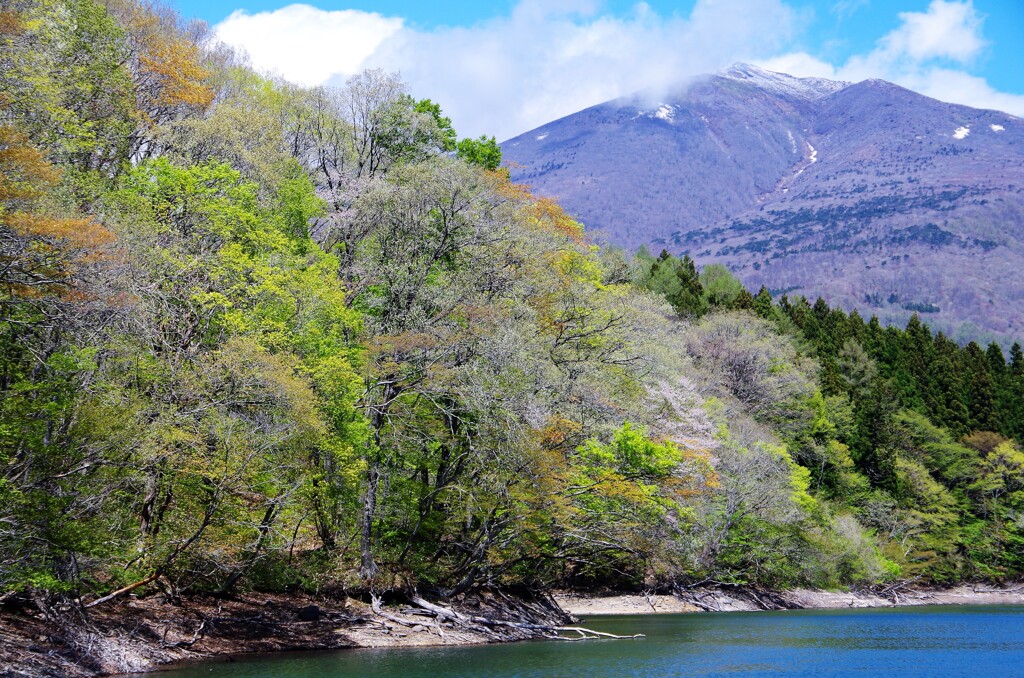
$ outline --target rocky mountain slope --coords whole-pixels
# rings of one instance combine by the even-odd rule
[[[1024,331],[1024,121],[1008,114],[943,103],[880,80],[851,83],[796,78],[741,64],[722,73],[700,78],[664,96],[644,93],[602,104],[553,122],[501,144],[515,180],[532,185],[538,193],[558,198],[567,209],[611,242],[633,250],[640,245],[694,255],[699,264],[724,262],[753,289],[765,284],[773,293],[803,294],[879,316],[883,321],[902,323],[915,311],[931,325],[960,339],[1019,338]]]

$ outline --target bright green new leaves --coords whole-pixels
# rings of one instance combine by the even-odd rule
[[[656,480],[665,478],[683,461],[686,455],[680,447],[670,441],[658,443],[649,439],[642,428],[638,428],[627,422],[614,433],[611,444],[603,445],[597,441],[592,440],[578,450],[581,461],[595,468],[612,469],[625,480]]]
[[[903,332],[817,303],[748,293],[727,269],[668,254],[626,256],[599,249],[557,204],[510,183],[493,136],[458,141],[450,120],[432,100],[414,100],[398,77],[378,70],[357,74],[342,87],[305,89],[254,74],[229,53],[204,51],[172,13],[133,0],[38,0],[0,11],[0,155],[8,175],[0,187],[0,258],[7,263],[0,340],[0,578],[3,590],[34,588],[86,600],[127,585],[227,592],[238,586],[422,586],[457,595],[476,586],[578,584],[671,586],[706,579],[774,585],[871,583],[909,574],[940,580],[1018,576],[1024,569],[1024,458],[1016,441],[1024,429],[1024,350],[957,345],[914,319]]]
[[[435,123],[435,130],[432,135],[439,150],[443,152],[451,152],[456,150],[457,136],[449,117],[443,116],[440,105],[424,98],[413,105],[413,111],[416,113],[429,115]]]
[[[148,418],[131,443],[135,471],[124,479],[144,489],[139,502],[126,508],[138,514],[141,528],[135,541],[122,532],[123,541],[139,551],[132,570],[138,575],[185,576],[204,570],[203,586],[230,587],[282,544],[280,524],[310,516],[322,539],[333,539],[340,528],[339,498],[350,495],[359,466],[353,451],[365,437],[365,427],[354,406],[360,390],[355,339],[360,323],[336,277],[338,262],[311,242],[301,225],[322,209],[309,181],[298,173],[266,195],[223,162],[181,167],[162,157],[134,168],[110,203],[124,215],[119,234],[129,253],[135,298],[125,319],[123,339],[110,364],[129,368],[103,375],[117,391],[138,404],[122,416]]]
[[[467,162],[488,170],[495,170],[500,166],[502,155],[500,148],[494,137],[481,136],[477,139],[461,139],[456,146],[456,155]]]
[[[607,445],[591,438],[578,449],[571,472],[573,477],[568,492],[581,509],[599,515],[617,515],[617,529],[625,528],[621,521],[626,513],[632,513],[636,521],[653,521],[662,516],[664,511],[678,507],[672,501],[674,491],[683,494],[683,490],[701,491],[711,474],[710,467],[701,466],[696,474],[694,468],[687,468],[685,464],[704,460],[671,441],[656,442],[650,439],[642,427],[636,427],[627,422],[614,432],[612,439]],[[654,524],[642,525],[634,523],[633,528],[656,528]]]

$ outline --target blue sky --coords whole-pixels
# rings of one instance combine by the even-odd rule
[[[503,139],[584,107],[643,88],[665,89],[692,75],[720,69],[739,59],[797,75],[855,80],[879,76],[940,99],[1024,114],[1024,0],[550,0],[487,0],[448,2],[397,0],[309,0],[304,8],[273,0],[171,0],[181,14],[206,20],[221,39],[247,50],[255,67],[307,84],[338,82],[367,66],[400,72],[413,94],[439,101],[463,134],[492,133]]]

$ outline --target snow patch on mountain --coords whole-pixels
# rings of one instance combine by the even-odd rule
[[[991,126],[990,124],[990,129],[994,132],[1001,132],[1005,130],[1005,127],[1001,125],[996,124],[992,124]]]
[[[954,131],[953,136],[956,139],[961,140],[967,137],[970,133],[970,126],[963,126],[958,128]]]
[[[799,78],[785,74],[770,71],[745,63],[737,63],[730,67],[720,74],[722,77],[751,84],[770,93],[790,96],[808,100],[819,99],[842,90],[851,85],[851,83],[820,78]]]
[[[818,161],[818,152],[813,145],[806,141],[805,142],[809,154],[808,159],[808,163],[798,170],[793,177],[794,179],[804,173],[807,168]],[[789,189],[783,189],[783,192],[787,192]]]
[[[653,115],[657,118],[668,121],[672,121],[674,117],[675,107],[667,104],[662,104]]]

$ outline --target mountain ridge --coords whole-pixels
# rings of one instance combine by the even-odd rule
[[[594,106],[503,142],[503,153],[512,163],[512,178],[556,199],[609,242],[631,249],[644,245],[692,255],[701,263],[725,262],[747,285],[814,297],[880,317],[886,323],[904,323],[914,312],[927,314],[928,323],[958,338],[1007,339],[1024,334],[1024,273],[1024,121],[1007,113],[944,103],[880,79],[851,83],[789,76],[739,63],[720,73],[703,76],[658,97],[643,92]]]

